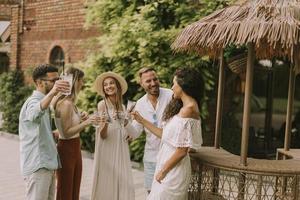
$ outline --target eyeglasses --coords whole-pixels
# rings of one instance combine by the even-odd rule
[[[155,112],[152,116],[153,120],[153,124],[157,127],[158,126],[158,122],[156,113]]]
[[[61,78],[57,78],[53,79],[40,79],[44,81],[49,81],[53,83],[54,83]]]

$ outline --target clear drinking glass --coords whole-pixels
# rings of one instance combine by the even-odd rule
[[[93,116],[99,117],[100,119],[100,115],[99,112],[95,111],[93,114]],[[100,126],[99,123],[95,122],[92,124],[95,128],[98,128]]]
[[[73,79],[73,75],[71,74],[64,74],[60,75],[60,78],[63,80],[67,81],[69,84],[70,88],[68,92],[62,93],[62,94],[67,96],[71,94],[72,86]]]
[[[128,100],[127,102],[126,111],[125,118],[129,120],[131,119],[131,117],[130,113],[134,110],[136,103],[135,101]]]
[[[111,121],[111,120],[108,114],[104,111],[100,113],[102,114],[100,115],[102,119],[103,118],[104,118],[106,123],[110,123]]]
[[[128,100],[127,102],[126,111],[130,113],[131,112],[132,112],[136,104],[136,102],[134,101]]]

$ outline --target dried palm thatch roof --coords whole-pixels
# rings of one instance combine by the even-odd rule
[[[270,58],[274,56],[281,57],[287,56],[292,59],[294,52],[300,41],[300,0],[249,0],[237,3],[223,9],[218,10],[206,17],[186,27],[172,44],[172,48],[176,51],[196,52],[201,55],[208,54],[208,55],[217,56],[222,48],[230,44],[242,45],[250,42],[254,42],[257,58]]]

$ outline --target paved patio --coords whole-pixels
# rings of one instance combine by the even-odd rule
[[[24,195],[25,187],[20,173],[19,160],[19,144],[18,139],[16,136],[3,133],[0,132],[0,156],[1,160],[0,165],[0,200],[24,200]],[[93,160],[87,156],[84,156],[83,161],[83,171],[81,188],[80,199],[83,200],[89,200],[91,191],[92,183],[92,166]],[[135,190],[135,194],[136,200],[145,200],[146,193],[143,187],[143,177],[144,175],[142,171],[136,169],[132,169],[133,174],[134,178]]]

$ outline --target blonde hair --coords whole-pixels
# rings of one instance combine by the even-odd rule
[[[141,79],[143,78],[141,78],[143,74],[151,71],[156,73],[156,70],[154,68],[150,67],[142,67],[138,72],[138,83],[141,83]]]

